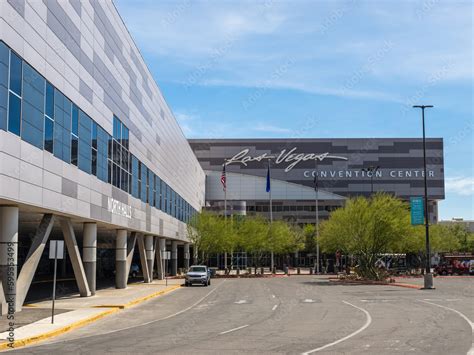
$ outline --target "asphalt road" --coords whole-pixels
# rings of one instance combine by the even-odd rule
[[[299,354],[304,353],[349,354],[466,354],[473,350],[474,292],[474,278],[444,279],[435,280],[437,289],[424,291],[390,286],[348,286],[336,285],[316,276],[294,276],[286,278],[213,280],[211,287],[183,288],[133,308],[118,313],[45,343],[14,351],[25,354],[62,354],[66,353],[89,354],[159,353],[180,354],[259,354],[266,353]]]

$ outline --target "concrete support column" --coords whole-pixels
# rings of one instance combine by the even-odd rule
[[[157,238],[158,240],[158,247],[156,253],[155,251],[157,267],[158,273],[157,271],[158,280],[163,280],[165,277],[165,267],[164,254],[166,251],[166,239],[164,238]]]
[[[170,271],[171,276],[176,276],[177,274],[177,259],[178,255],[177,250],[178,242],[176,241],[172,241],[171,246],[171,273]]]
[[[97,223],[83,223],[83,261],[84,269],[91,294],[94,295],[96,290],[96,263],[97,257],[96,258],[97,247]]]
[[[151,235],[146,235],[145,238],[145,252],[149,275],[149,282],[153,282],[153,277],[154,257],[154,237]]]
[[[186,271],[188,270],[190,265],[189,266],[190,254],[190,245],[189,243],[185,243],[184,246],[184,267]]]
[[[115,264],[116,268],[115,281],[115,287],[118,289],[123,289],[127,287],[128,276],[127,271],[127,230],[117,230],[116,237],[116,259]]]
[[[15,206],[2,206],[0,209],[0,272],[1,278],[0,278],[3,289],[0,290],[5,297],[6,303],[0,304],[1,308],[1,314],[7,314],[9,307],[11,312],[15,312],[16,302],[16,291],[17,269],[18,243],[18,230],[19,208]],[[19,305],[20,309],[22,305]]]
[[[53,227],[55,219],[54,215],[50,214],[45,214],[40,223],[33,238],[29,251],[17,279],[16,301],[17,305],[17,310],[20,310],[23,304],[29,289],[44,250],[51,231]]]

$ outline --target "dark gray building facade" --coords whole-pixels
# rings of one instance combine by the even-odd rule
[[[423,148],[421,139],[413,138],[312,139],[288,139],[192,139],[188,141],[206,174],[206,205],[208,209],[222,210],[224,198],[228,200],[228,211],[235,209],[234,213],[269,213],[269,194],[265,191],[267,170],[270,161],[271,167],[272,198],[274,218],[281,218],[301,223],[313,223],[315,218],[315,179],[318,184],[319,216],[325,219],[333,209],[342,206],[347,198],[360,195],[369,196],[373,192],[383,191],[407,200],[411,197],[424,196]],[[438,219],[438,201],[445,199],[443,144],[442,138],[432,138],[427,140],[428,191],[431,223],[436,223]],[[224,160],[226,163],[227,189],[225,198],[220,179]],[[375,172],[367,172],[370,167],[378,168]]]

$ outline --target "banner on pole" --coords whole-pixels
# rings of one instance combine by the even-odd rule
[[[414,225],[420,225],[424,224],[424,204],[423,197],[411,197],[410,200],[411,220],[411,224]]]

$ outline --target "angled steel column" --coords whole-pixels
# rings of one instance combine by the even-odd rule
[[[146,252],[145,247],[144,236],[140,233],[137,238],[138,240],[138,245],[141,264],[142,273],[144,278],[144,282],[146,283],[150,283],[151,281],[149,277],[150,273],[149,275],[148,264],[146,258]]]
[[[178,242],[176,241],[172,241],[171,244],[171,273],[170,271],[171,276],[176,276],[177,274],[177,250]]]
[[[25,261],[22,267],[17,280],[17,309],[21,309],[29,289],[33,278],[41,258],[54,223],[55,217],[51,214],[45,214],[42,219],[39,226],[36,231],[32,241],[32,243]]]
[[[8,304],[7,310],[2,304],[1,314],[7,314],[9,307],[11,312],[14,312],[17,306],[16,297],[17,257],[18,251],[18,230],[19,208],[15,206],[2,206],[0,209],[0,265],[1,283],[3,287],[4,298]]]
[[[135,232],[131,232],[127,242],[127,253],[126,262],[127,260],[126,267],[126,275],[130,275],[130,269],[132,264],[134,251],[137,237],[137,233]]]
[[[153,273],[155,252],[154,247],[154,236],[152,235],[146,235],[145,238],[145,251],[148,270],[149,282],[153,282]]]
[[[128,276],[127,271],[127,230],[122,229],[116,231],[116,242],[115,265],[116,269],[115,278],[115,287],[118,289],[123,289],[127,287]]]
[[[166,250],[166,239],[164,238],[159,237],[158,240],[158,247],[156,252],[155,253],[157,266],[158,274],[158,280],[163,280],[165,277],[165,272],[164,267],[165,267],[163,258]]]
[[[97,223],[83,223],[83,260],[84,268],[91,293],[91,295],[94,295],[96,290],[96,280],[97,240]]]
[[[67,218],[60,218],[60,223],[65,242],[70,258],[74,273],[81,297],[86,297],[91,296],[91,294],[86,276],[78,247],[73,228],[71,221]]]

